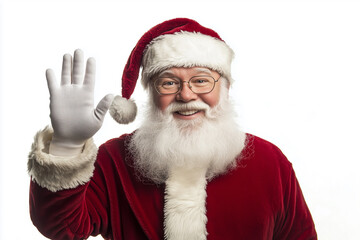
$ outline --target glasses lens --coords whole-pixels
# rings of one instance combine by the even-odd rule
[[[190,79],[190,83],[191,89],[194,93],[207,93],[212,91],[214,87],[215,83],[215,79],[210,76],[195,76]]]
[[[176,79],[170,78],[158,78],[155,83],[155,86],[158,92],[162,94],[172,94],[177,92],[180,87],[180,81]]]

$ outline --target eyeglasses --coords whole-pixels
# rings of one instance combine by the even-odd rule
[[[159,94],[166,95],[175,94],[181,91],[182,88],[184,83],[188,83],[188,87],[192,90],[191,91],[197,94],[202,94],[209,93],[214,89],[216,82],[218,82],[221,76],[216,80],[211,76],[205,76],[194,76],[189,79],[191,80],[186,81],[182,81],[181,79],[174,77],[161,77],[155,80],[154,85],[156,90]]]

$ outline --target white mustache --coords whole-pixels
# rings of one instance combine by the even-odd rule
[[[194,110],[198,111],[202,110],[206,112],[210,110],[210,106],[203,102],[199,102],[195,101],[195,102],[182,103],[174,102],[169,105],[166,110],[166,113],[170,114],[174,112],[185,111]]]

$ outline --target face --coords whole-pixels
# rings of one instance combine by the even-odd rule
[[[194,101],[198,101],[202,102],[206,104],[211,108],[217,105],[219,101],[220,97],[220,89],[221,85],[221,78],[215,85],[214,89],[210,93],[200,94],[193,93],[188,84],[183,82],[182,89],[178,93],[174,94],[166,95],[162,95],[158,93],[154,90],[154,98],[156,106],[162,111],[165,111],[170,104],[175,102],[182,103],[188,103]],[[178,68],[174,67],[164,71],[156,77],[174,77],[179,79],[182,81],[188,81],[191,77],[201,75],[212,76],[216,80],[220,78],[220,74],[207,68],[198,67],[186,68]],[[172,113],[175,118],[185,120],[189,120],[205,116],[203,110],[188,110],[186,111],[177,111]]]

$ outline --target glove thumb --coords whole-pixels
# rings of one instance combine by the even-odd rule
[[[101,99],[96,108],[94,111],[94,114],[97,119],[101,122],[103,121],[106,114],[114,98],[114,95],[110,94],[107,95]]]

